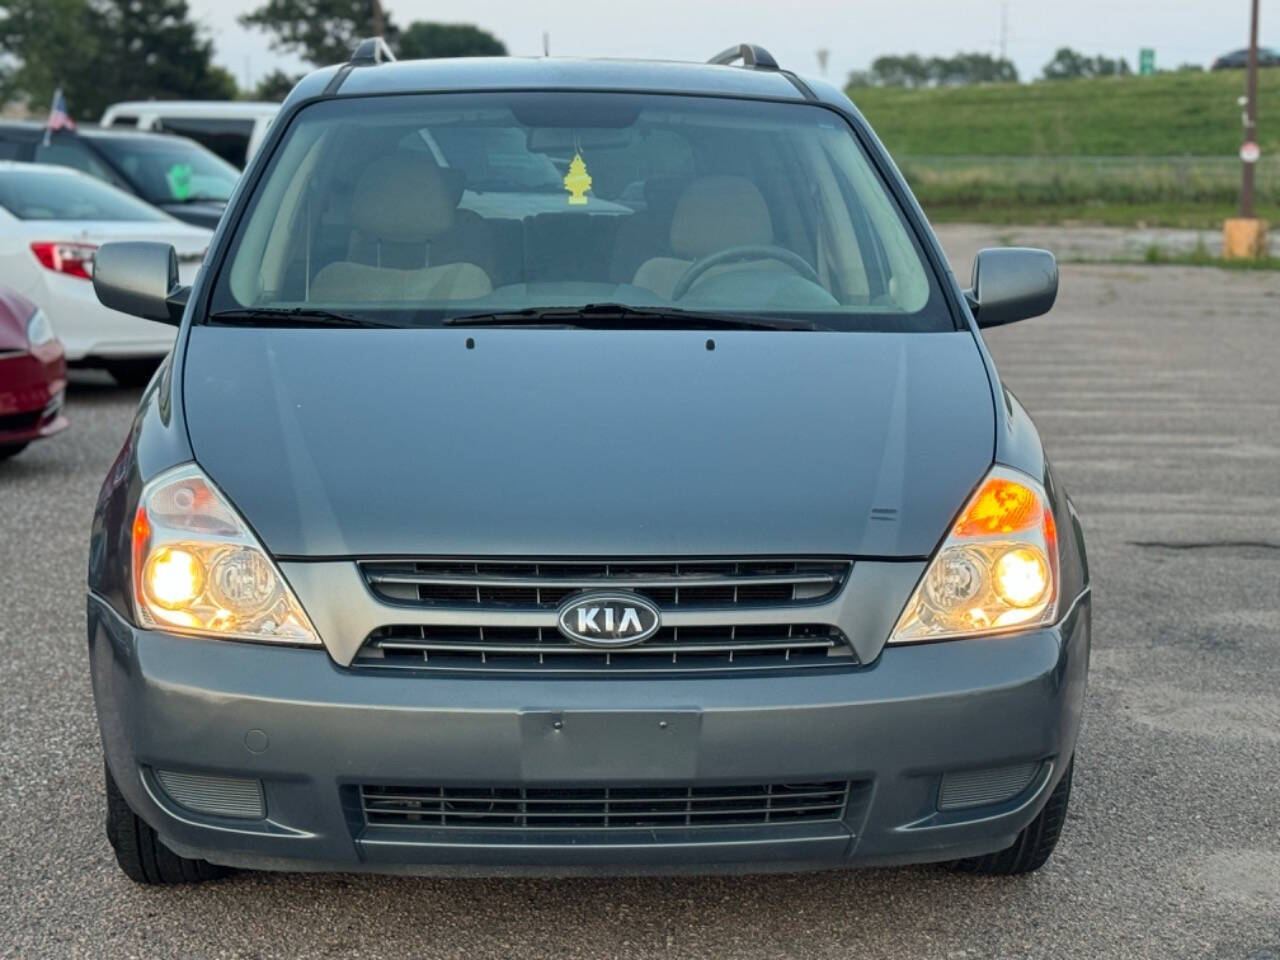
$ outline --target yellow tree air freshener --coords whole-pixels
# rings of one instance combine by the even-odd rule
[[[579,153],[575,153],[570,164],[568,172],[563,181],[565,189],[569,192],[568,203],[572,205],[584,205],[588,204],[588,198],[585,194],[591,187],[592,179],[587,170],[586,164]]]

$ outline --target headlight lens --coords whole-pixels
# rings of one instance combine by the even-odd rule
[[[139,626],[237,639],[296,644],[319,644],[319,638],[289,586],[242,519],[194,463],[157,476],[143,491],[133,526],[133,574],[135,607]]]
[[[1043,599],[1050,586],[1050,579],[1047,560],[1040,551],[1030,547],[1018,547],[1006,551],[998,558],[994,566],[994,586],[1001,599],[1013,607],[1023,609],[1035,606]]]
[[[37,309],[28,320],[27,329],[27,339],[30,346],[35,347],[41,346],[54,340],[55,335],[51,325],[42,310]]]
[[[1043,488],[1032,479],[1007,468],[996,468],[991,472],[968,503],[923,576],[890,637],[890,644],[948,639],[1020,629],[1053,622],[1057,605],[1057,552],[1056,529]]]
[[[205,576],[203,565],[195,555],[185,550],[177,548],[161,547],[150,554],[144,569],[142,585],[149,601],[158,605],[169,611],[180,610],[199,598],[203,591]]]

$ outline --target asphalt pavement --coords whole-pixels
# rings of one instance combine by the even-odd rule
[[[1004,378],[1034,414],[1056,467],[1084,517],[1093,572],[1095,640],[1091,682],[1069,819],[1058,851],[1041,874],[1018,879],[977,879],[930,867],[761,877],[495,880],[245,874],[200,888],[140,889],[116,870],[103,830],[101,756],[84,651],[84,584],[88,527],[97,489],[126,433],[137,396],[94,374],[77,375],[68,401],[72,430],[0,467],[0,957],[362,957],[571,958],[578,957],[855,958],[1118,957],[1280,960],[1280,274],[1155,267],[1066,266],[1054,315],[995,331],[989,338]],[[943,236],[963,273],[982,232],[954,230]]]

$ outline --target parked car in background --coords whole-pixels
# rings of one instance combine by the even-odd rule
[[[95,297],[92,281],[95,252],[100,244],[112,240],[152,240],[173,244],[178,252],[179,274],[184,284],[192,282],[212,234],[208,229],[185,224],[121,190],[72,169],[52,165],[0,162],[0,278],[40,307],[65,347],[67,358],[72,364],[103,367],[124,386],[144,383],[173,342],[174,328],[107,309]]]
[[[23,450],[33,440],[49,437],[65,429],[69,424],[62,412],[66,385],[66,365],[64,352],[45,314],[35,303],[11,289],[0,285],[0,460],[8,459]]]
[[[272,121],[279,110],[279,104],[268,102],[212,101],[154,101],[123,102],[109,106],[102,116],[100,126],[107,128],[172,133],[193,139],[241,169],[260,145]]]
[[[195,141],[179,136],[86,128],[57,131],[47,137],[43,126],[30,122],[0,121],[0,160],[53,164],[74,168],[127,191],[187,223],[210,228],[216,227],[241,171]]]
[[[1243,69],[1248,66],[1249,49],[1244,48],[1223,55],[1214,60],[1211,66],[1211,70]],[[1280,51],[1264,47],[1260,47],[1258,51],[1258,67],[1275,67],[1280,66]]]

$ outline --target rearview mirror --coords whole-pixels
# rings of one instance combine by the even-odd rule
[[[1044,250],[1028,248],[993,248],[980,251],[974,261],[970,289],[964,292],[979,328],[994,327],[1045,314],[1053,307],[1058,292],[1058,271],[1054,254]]]
[[[543,154],[564,154],[570,156],[580,150],[600,149],[605,150],[626,148],[632,146],[635,138],[632,130],[627,128],[592,128],[582,129],[539,127],[530,129],[526,136],[527,149],[532,153]]]
[[[109,308],[145,319],[176,325],[180,323],[190,289],[180,285],[176,252],[170,244],[129,241],[103,244],[95,253],[93,279],[94,290],[100,302]]]

